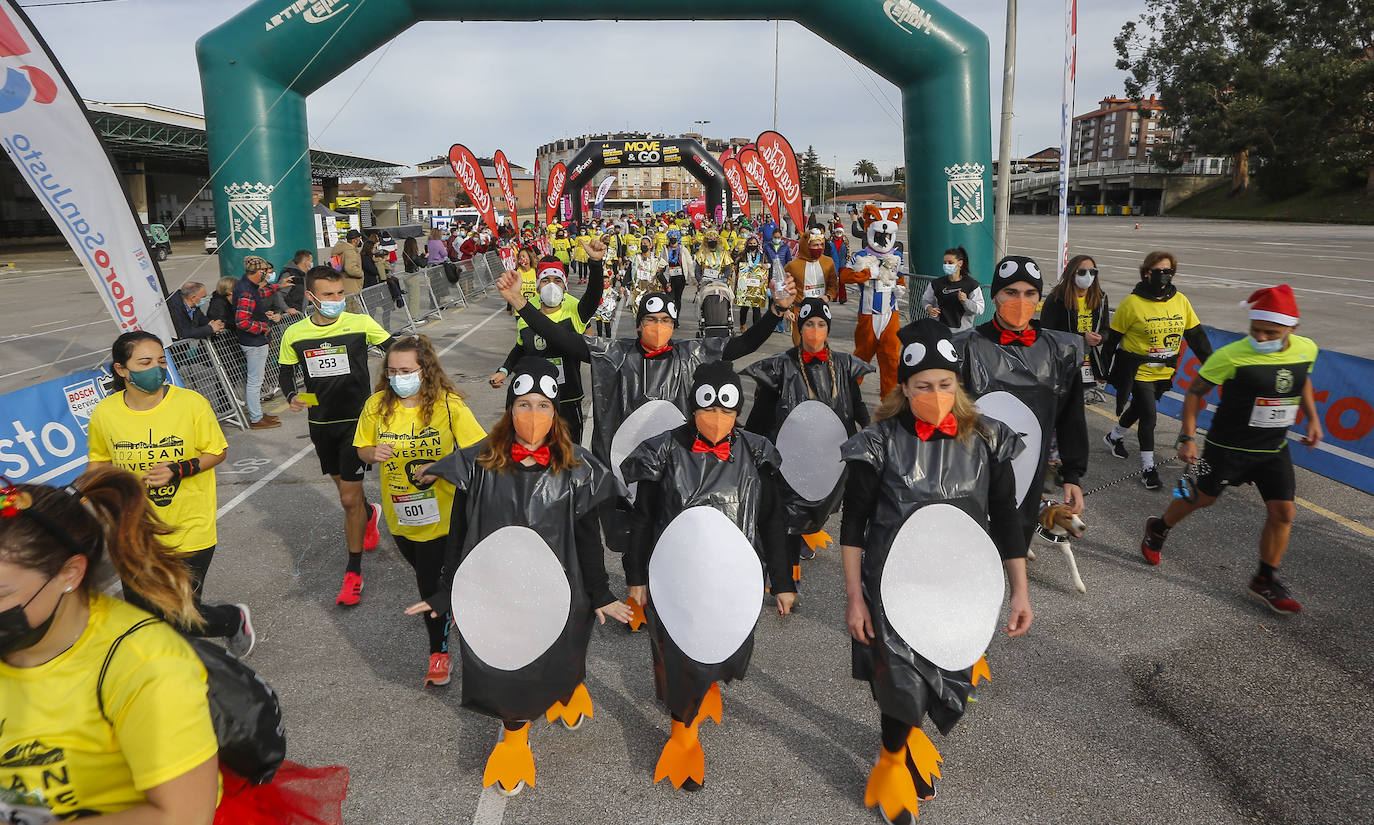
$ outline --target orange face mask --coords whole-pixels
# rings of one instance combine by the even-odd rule
[[[651,350],[659,349],[668,344],[671,339],[674,327],[670,324],[652,324],[641,326],[640,331],[641,342],[646,349]]]
[[[1006,300],[999,304],[997,308],[997,314],[1006,326],[1018,329],[1026,326],[1032,320],[1038,302],[1031,299],[1018,298]]]
[[[801,331],[801,339],[806,350],[810,352],[818,352],[825,349],[829,331],[824,328],[806,328]]]
[[[939,425],[952,411],[955,401],[955,394],[938,390],[920,393],[909,399],[910,406],[915,417],[932,425]]]
[[[517,437],[522,443],[536,447],[543,444],[553,426],[553,414],[535,411],[524,411],[512,414],[513,426]]]
[[[712,410],[699,410],[694,415],[694,422],[699,432],[705,439],[714,444],[718,443],[725,439],[734,427],[736,422],[737,414],[733,412],[729,413]]]

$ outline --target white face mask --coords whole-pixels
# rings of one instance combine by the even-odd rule
[[[1094,281],[1094,276],[1090,275],[1076,274],[1074,278],[1075,285],[1079,288],[1085,290],[1090,288]]]
[[[558,306],[562,303],[565,292],[562,286],[557,283],[550,283],[540,286],[539,293],[541,301],[545,306],[552,307]]]
[[[958,265],[954,263],[945,263],[942,265],[944,276],[954,276],[958,270]]]

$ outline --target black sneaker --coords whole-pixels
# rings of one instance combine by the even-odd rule
[[[1277,613],[1288,615],[1301,612],[1302,608],[1299,602],[1293,599],[1285,587],[1275,578],[1263,579],[1255,575],[1248,585],[1248,593],[1266,603],[1269,608]]]
[[[1164,522],[1158,518],[1151,518],[1147,520],[1141,547],[1142,555],[1150,565],[1160,565],[1162,549],[1167,537],[1168,530],[1164,528]]]
[[[1156,468],[1152,467],[1144,470],[1141,475],[1141,484],[1148,490],[1156,490],[1161,488],[1162,484]]]
[[[1104,437],[1104,441],[1110,449],[1112,455],[1123,460],[1128,457],[1128,452],[1124,444],[1124,438],[1118,439],[1114,439],[1109,432]]]

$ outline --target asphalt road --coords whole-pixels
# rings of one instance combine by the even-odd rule
[[[1264,509],[1253,489],[1235,491],[1173,532],[1161,568],[1147,567],[1137,552],[1142,521],[1163,509],[1178,467],[1164,466],[1165,491],[1146,492],[1132,479],[1094,490],[1139,468],[1134,459],[1114,460],[1099,439],[1111,422],[1093,406],[1087,535],[1073,545],[1088,594],[1074,592],[1058,550],[1048,549],[1029,567],[1036,622],[1026,638],[995,637],[988,655],[994,680],[950,737],[933,736],[945,759],[939,799],[922,807],[923,822],[1346,823],[1374,820],[1374,630],[1367,586],[1374,578],[1374,501],[1367,494],[1297,469],[1299,506],[1284,578],[1306,610],[1296,617],[1278,617],[1244,595]],[[461,677],[447,688],[422,690],[426,653],[422,623],[400,613],[416,596],[413,577],[388,536],[364,561],[366,590],[360,607],[334,606],[345,558],[341,516],[331,482],[319,474],[302,417],[283,413],[282,429],[229,434],[230,455],[219,471],[220,548],[206,586],[208,599],[251,603],[260,645],[249,660],[283,697],[292,760],[310,765],[343,764],[353,771],[345,822],[528,823],[610,822],[865,823],[878,820],[861,802],[868,769],[877,751],[877,709],[864,684],[851,680],[838,550],[830,547],[806,564],[799,611],[786,619],[762,605],[750,675],[724,689],[724,726],[703,725],[708,783],[695,795],[652,783],[652,770],[669,728],[667,714],[654,700],[647,639],[610,626],[595,632],[587,669],[597,717],[575,733],[537,722],[530,738],[539,772],[537,786],[508,801],[480,788],[482,769],[497,734],[497,722],[461,709]],[[495,421],[505,396],[484,383],[509,346],[513,324],[490,297],[427,328],[481,423]],[[1,279],[12,333],[67,306],[77,320],[84,274],[34,273],[34,265]],[[1208,299],[1197,289],[1199,311],[1208,322],[1245,295],[1235,288]],[[1013,231],[1017,245],[1053,247],[1053,224]],[[1138,254],[1121,252],[1122,260],[1101,261],[1115,295]],[[839,309],[833,340],[840,346],[852,336],[854,303]],[[1346,305],[1299,293],[1299,300],[1336,319]],[[1326,232],[1328,227],[1265,227],[1270,238]],[[1182,241],[1189,222],[1171,223],[1153,239]],[[179,277],[205,259],[189,255],[169,261]],[[614,590],[624,594],[618,558],[607,557]],[[107,336],[75,335],[89,351],[107,344]],[[1097,248],[1154,246],[1103,237]],[[1171,443],[1177,422],[1162,418],[1160,442]],[[1178,245],[1186,278],[1194,257]],[[776,335],[761,355],[787,344]],[[6,346],[5,373],[16,348]]]

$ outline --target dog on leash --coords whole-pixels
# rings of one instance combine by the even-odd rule
[[[1035,536],[1042,544],[1060,547],[1068,564],[1074,586],[1079,593],[1086,593],[1086,588],[1080,576],[1072,548],[1071,539],[1081,537],[1086,529],[1086,525],[1079,515],[1072,512],[1068,506],[1049,499],[1043,499],[1039,509],[1039,518]],[[1028,549],[1029,560],[1035,560],[1036,556],[1033,549]]]

